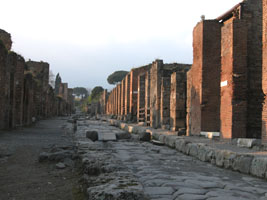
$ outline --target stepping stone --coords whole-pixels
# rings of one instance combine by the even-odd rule
[[[98,132],[98,140],[101,141],[116,141],[116,134],[112,132],[107,132],[109,133],[105,132]]]

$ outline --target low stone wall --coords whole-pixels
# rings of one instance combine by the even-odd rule
[[[174,135],[177,133],[158,129],[154,129],[146,127],[124,123],[113,119],[108,120],[112,126],[113,125],[131,133],[137,134],[145,132],[150,132],[153,139],[158,140],[163,143],[170,148],[174,148],[178,151],[185,154],[196,158],[202,161],[210,163],[219,167],[232,170],[262,178],[267,179],[267,155],[259,155],[247,153],[239,153],[232,151],[228,150],[224,150],[215,148],[203,143],[198,143],[190,141],[188,137],[178,136]]]

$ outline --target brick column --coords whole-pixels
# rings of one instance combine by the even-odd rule
[[[218,21],[214,20],[206,20],[197,24],[193,32],[193,54],[194,59],[192,67],[189,74],[191,82],[188,82],[188,94],[189,108],[187,108],[188,112],[188,122],[187,126],[188,134],[199,135],[201,131],[207,132],[218,132],[220,128],[220,80],[221,46],[220,42],[221,40],[221,25]]]
[[[222,55],[221,60],[222,65],[221,68],[221,106],[220,110],[221,128],[221,137],[226,139],[237,138],[246,138],[247,114],[247,27],[245,22],[241,20],[233,20],[229,22],[222,27],[221,54]]]
[[[127,116],[129,114],[130,110],[130,74],[127,74],[125,78],[125,115]]]
[[[150,71],[149,69],[146,73],[145,82],[145,121],[147,126],[150,126]]]
[[[161,76],[160,72],[163,67],[163,61],[161,60],[157,60],[153,62],[152,65],[150,72],[150,126],[154,128],[160,128],[160,111],[161,91]]]
[[[171,130],[176,131],[180,128],[185,128],[186,126],[186,76],[186,72],[174,72],[171,76],[171,86],[170,105],[170,126]]]
[[[161,78],[161,90],[160,115],[160,121],[161,127],[165,129],[169,129],[170,125],[170,96],[171,80],[170,76],[166,76]]]
[[[142,74],[138,76],[138,93],[137,110],[137,122],[145,122],[145,74]]]
[[[121,83],[121,116],[124,116],[125,112],[125,79],[123,79]]]
[[[265,0],[263,0],[263,24],[262,22],[263,28],[263,38],[262,61],[262,89],[265,96],[264,101],[262,115],[262,129],[261,133],[262,141],[263,143],[267,144],[267,1]]]

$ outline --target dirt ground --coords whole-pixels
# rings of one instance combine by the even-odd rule
[[[63,128],[67,118],[56,118],[58,119],[44,120],[40,121],[31,127],[10,131],[0,131],[0,200],[62,200],[80,200],[85,198],[79,188],[79,176],[77,171],[69,167],[62,169],[57,169],[54,162],[48,162],[50,161],[39,163],[38,161],[38,157],[40,153],[47,150],[55,145],[71,145],[72,143],[71,137],[68,136]]]

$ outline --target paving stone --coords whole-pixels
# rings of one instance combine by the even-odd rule
[[[224,186],[225,185],[219,182],[209,182],[194,180],[187,180],[184,182],[189,184],[196,185],[197,185],[203,188],[208,188],[206,189],[211,188],[223,188]]]
[[[178,197],[178,195],[185,194],[198,194],[203,195],[207,193],[207,190],[201,189],[187,188],[181,188],[175,193]]]
[[[176,200],[205,200],[207,197],[208,196],[202,195],[188,194],[184,194],[180,196],[175,199]]]
[[[152,195],[169,195],[174,193],[176,191],[171,187],[146,187],[145,190],[145,194]]]
[[[116,139],[116,134],[115,134],[111,132],[106,133],[102,132],[98,132],[98,140],[101,141],[115,141]]]

